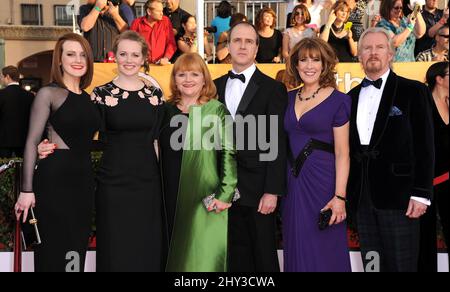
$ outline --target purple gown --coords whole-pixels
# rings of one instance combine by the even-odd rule
[[[330,153],[316,150],[308,157],[297,179],[288,170],[288,194],[283,201],[282,209],[283,217],[284,257],[284,268],[286,272],[350,272],[351,268],[346,231],[346,224],[334,225],[321,232],[318,227],[318,219],[320,210],[332,199],[335,193],[335,156]],[[296,157],[311,138],[334,144],[333,128],[343,126],[350,120],[351,98],[336,90],[326,99],[297,120],[294,107],[297,90],[289,92],[289,103],[284,123],[285,129],[288,134],[292,153]]]

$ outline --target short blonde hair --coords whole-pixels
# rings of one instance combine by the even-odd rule
[[[391,37],[390,32],[383,28],[379,27],[372,27],[367,29],[362,33],[358,42],[358,46],[357,51],[358,51],[358,55],[359,57],[362,51],[362,43],[365,37],[369,34],[373,34],[377,33],[382,34],[386,37],[388,44],[389,49],[394,56],[396,52],[396,49],[393,40]],[[390,64],[390,68],[392,68],[392,65],[394,61],[393,57]]]
[[[171,75],[170,80],[170,84],[171,96],[168,98],[167,102],[174,104],[178,104],[181,99],[181,94],[177,86],[175,78],[176,74],[181,71],[193,71],[202,73],[204,77],[205,84],[201,92],[198,100],[201,104],[205,104],[212,99],[217,99],[217,90],[210,73],[207,67],[205,62],[198,53],[185,53],[178,58],[174,65]]]
[[[336,13],[341,10],[346,9],[347,11],[347,16],[344,22],[347,22],[350,16],[350,11],[351,11],[350,7],[347,2],[343,0],[339,0],[332,6],[332,10]]]

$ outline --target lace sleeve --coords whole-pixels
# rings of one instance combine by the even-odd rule
[[[33,178],[35,167],[37,160],[37,147],[41,140],[44,132],[46,128],[47,122],[51,113],[51,100],[52,92],[51,88],[45,87],[40,90],[34,100],[31,111],[30,117],[29,130],[25,147],[23,168],[22,191],[25,192],[33,192]]]

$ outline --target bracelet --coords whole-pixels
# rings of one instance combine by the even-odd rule
[[[414,25],[410,23],[410,24],[407,25],[407,29],[411,32],[414,30]]]
[[[347,199],[345,197],[338,195],[336,195],[334,196],[340,200],[343,200],[341,201],[347,202]]]
[[[101,12],[102,10],[100,7],[96,6],[94,8],[96,11]]]

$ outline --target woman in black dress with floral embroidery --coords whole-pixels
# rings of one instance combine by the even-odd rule
[[[162,198],[159,169],[154,146],[155,137],[158,133],[159,121],[159,112],[162,107],[162,90],[156,86],[143,84],[138,75],[140,68],[146,63],[148,48],[144,40],[134,32],[128,31],[119,37],[114,48],[119,71],[118,78],[102,86],[95,88],[91,97],[99,107],[103,120],[103,125],[100,138],[106,145],[98,173],[97,206],[97,271],[161,271],[163,267],[162,247],[163,243]]]

